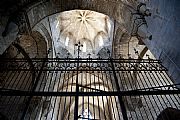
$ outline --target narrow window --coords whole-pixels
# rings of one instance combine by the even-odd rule
[[[83,45],[82,52],[86,52],[86,43],[84,41]]]
[[[68,46],[69,41],[69,37],[66,37],[65,44],[65,46]]]
[[[59,24],[59,20],[56,25],[56,28],[58,28]]]
[[[99,36],[99,45],[100,47],[104,45],[102,36]]]

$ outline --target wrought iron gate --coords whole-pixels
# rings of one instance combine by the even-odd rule
[[[30,60],[22,59],[0,59],[0,77],[1,81],[0,90],[0,114],[1,118],[9,120],[72,120],[76,119],[103,120],[151,120],[156,119],[162,110],[169,107],[180,109],[180,104],[179,95],[180,91],[166,73],[167,71],[158,60],[146,60],[124,59],[93,59],[89,58],[85,59],[34,59]]]

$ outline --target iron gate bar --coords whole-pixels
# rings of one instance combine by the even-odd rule
[[[112,62],[115,63],[132,63],[130,64],[135,63],[162,63],[161,61],[157,60],[141,59],[116,59],[112,58]],[[53,62],[66,63],[66,62],[69,63],[77,63],[78,59],[72,59],[68,58],[67,60],[67,58],[65,59],[55,58],[57,59],[53,58],[55,59],[47,58],[49,59],[45,58],[41,58],[43,59],[37,58],[32,58],[31,60],[32,64],[34,62],[43,62],[41,61],[50,62],[52,63]],[[110,62],[109,59],[87,59],[79,58],[79,62],[84,63],[108,63]],[[1,58],[0,61],[0,63],[15,62],[27,62],[30,60],[23,58],[14,58],[16,59],[8,58]],[[140,62],[137,60],[141,60]]]
[[[81,85],[78,86],[81,87],[93,90],[101,92],[105,92],[105,89],[104,91],[102,90],[97,89],[85,86]]]
[[[165,86],[160,85],[156,87],[150,87],[148,88],[148,87],[147,88],[146,87],[142,89],[136,89],[137,91],[140,91],[140,90],[146,90],[147,91],[147,90],[150,91],[150,90],[162,90],[160,88],[166,88],[167,87],[167,89],[169,90],[170,88],[177,89],[178,90],[178,88],[176,86],[180,85],[180,83],[177,84],[173,84],[173,85],[165,85]],[[158,88],[159,88],[159,89]],[[180,89],[179,90],[180,90]]]
[[[118,97],[120,103],[121,111],[122,109],[123,118],[124,120],[128,120],[127,113],[124,102],[122,98],[122,94],[119,94]],[[115,68],[112,60],[110,57],[110,63],[114,77],[116,85],[117,91],[120,92],[121,92],[120,89],[119,82],[118,84],[118,79],[115,72]]]
[[[133,60],[125,61],[127,60],[116,60],[112,59],[111,61],[114,63],[116,63],[116,69],[113,70],[116,71],[153,71],[167,71],[167,70],[163,65],[162,67],[161,62],[157,61],[158,60],[154,60],[148,61],[150,60],[145,60],[141,62]],[[42,61],[40,60],[44,60],[51,65],[51,68],[48,67],[48,66],[42,69],[42,71],[63,71],[65,70],[63,66],[61,65],[65,64],[69,64],[74,63],[74,64],[78,62],[78,60],[76,59],[67,60],[63,59],[59,59],[51,61],[52,60],[46,59],[35,59],[31,61],[34,63],[32,63],[35,67],[33,70],[33,72],[37,72],[40,71],[40,66],[36,63],[41,63]],[[15,70],[22,71],[28,71],[31,69],[24,66],[13,66],[13,68],[7,64],[7,65],[3,63],[6,62],[27,62],[27,60],[20,59],[20,61],[15,59],[4,59],[0,60],[0,68],[1,71],[17,71]],[[84,61],[80,60],[79,61],[81,63],[89,63],[93,64],[94,62],[94,65],[98,65],[98,63],[110,63],[109,59],[103,60],[96,59],[92,60],[86,59]],[[93,68],[94,69],[85,68],[81,68],[80,71],[101,71],[101,69],[97,68],[99,69]],[[67,68],[68,71],[74,71],[77,67],[75,68]],[[109,71],[111,70],[107,67],[102,70],[104,71]],[[57,64],[52,64],[55,63]],[[156,64],[158,65],[153,65]],[[84,66],[79,66],[82,67]]]
[[[48,69],[44,68],[46,69],[40,70],[36,70],[38,69],[34,70],[34,72],[45,71],[65,71],[65,69],[50,69],[52,70]],[[135,71],[139,72],[144,71],[148,72],[149,71],[162,71],[160,70],[129,70],[131,69],[127,70],[129,69],[124,70],[120,69],[118,70],[113,70],[116,71]],[[28,69],[5,69],[7,70],[3,70],[6,71],[31,71]],[[103,71],[101,70],[78,70],[81,71]],[[68,69],[67,71],[75,71],[71,69],[72,70]],[[110,70],[102,70],[105,71],[112,71]],[[161,70],[164,71],[166,70]],[[0,69],[0,71],[1,71],[1,70]]]
[[[77,42],[79,43],[74,45],[77,46],[77,51],[78,55],[76,63],[77,63],[76,70],[77,70],[76,74],[77,72],[76,77],[76,92],[75,101],[75,105],[74,108],[75,106],[74,111],[74,120],[78,120],[78,108],[79,94],[79,84],[78,80],[79,70],[80,54],[81,49],[80,51],[80,49],[82,46],[80,42]]]
[[[21,79],[25,78],[31,71],[26,64],[28,62],[23,59],[17,69],[13,69],[7,72],[3,71],[0,75],[6,77],[7,84],[4,87],[0,88],[0,97],[4,99],[1,100],[7,101],[10,107],[7,108],[8,112],[7,116],[11,116],[11,112],[13,104],[19,104],[18,100],[22,99],[24,104],[29,97],[36,97],[45,98],[45,100],[50,100],[53,107],[52,113],[48,113],[56,117],[60,114],[59,112],[60,106],[65,99],[65,101],[70,99],[70,105],[71,103],[71,97],[73,98],[77,97],[88,100],[88,110],[90,109],[89,106],[90,100],[93,100],[93,110],[94,108],[94,97],[96,102],[100,102],[97,109],[105,109],[105,101],[110,102],[108,109],[112,109],[111,113],[107,114],[104,110],[104,112],[99,112],[99,116],[106,118],[107,115],[113,114],[115,119],[121,119],[122,112],[125,112],[122,109],[120,114],[118,96],[125,98],[129,98],[131,100],[130,102],[134,102],[133,99],[136,98],[142,100],[146,106],[142,106],[142,109],[138,108],[134,112],[127,110],[128,117],[133,117],[139,119],[155,119],[154,115],[158,116],[159,112],[167,107],[172,106],[178,108],[180,103],[179,99],[180,89],[176,88],[180,84],[173,84],[170,78],[166,73],[166,69],[162,66],[160,62],[156,62],[147,60],[141,63],[131,60],[129,62],[121,60],[114,60],[110,61],[110,59],[104,61],[100,59],[96,59],[97,61],[88,59],[80,60],[79,59],[80,67],[77,66],[78,59],[71,60],[67,60],[57,59],[52,61],[48,59],[35,59],[31,61],[35,67],[35,72],[42,72],[41,78],[38,81],[38,85],[36,91],[28,91],[31,89],[25,89],[30,86],[31,81],[29,81],[25,84],[21,82],[17,82]],[[78,91],[73,89],[76,77],[72,79],[73,73],[79,75],[80,84],[75,84],[79,87]],[[153,68],[152,69],[141,69],[137,70],[132,67],[136,66],[135,64],[143,64]],[[60,107],[67,112],[68,119],[70,119],[70,108],[66,108],[65,103]],[[123,87],[121,91],[117,91],[115,85],[119,85],[123,84],[126,88],[125,90]],[[134,88],[131,80],[134,80],[134,72],[138,80],[136,83],[136,87]],[[42,64],[42,60],[46,60],[46,64],[43,69],[40,69],[40,64]],[[57,62],[65,67],[62,69],[56,69]],[[62,85],[67,87],[62,87],[62,89],[53,89],[55,86],[55,81],[57,86]],[[94,74],[94,82],[91,83],[91,78],[88,74],[92,73]],[[120,66],[128,66],[125,70],[118,68]],[[15,114],[16,111],[12,111],[12,119],[14,115],[17,119],[18,118]],[[97,65],[99,66],[92,69],[89,67],[83,67],[83,65],[92,67]],[[19,62],[15,60],[9,61],[10,63]],[[27,113],[32,117],[34,113],[30,112]],[[84,87],[85,91],[81,91],[80,87]],[[54,114],[57,106],[58,114]],[[110,88],[105,89],[107,83]],[[28,67],[23,70],[19,67]],[[120,83],[117,84],[117,79],[120,79]],[[112,69],[112,65],[109,64],[114,64],[114,70]],[[3,63],[0,59],[0,64],[6,63],[4,61]],[[83,83],[83,76],[85,81],[87,82]],[[100,85],[105,86],[100,89]],[[20,88],[15,86],[17,83]],[[124,99],[123,98],[124,102],[129,102]],[[50,110],[50,104],[47,109]],[[40,117],[41,119],[43,115],[41,113]],[[51,68],[47,67],[52,64]],[[112,101],[111,96],[115,99]],[[84,105],[84,101],[80,104]],[[129,66],[133,69],[128,69]],[[56,100],[58,104],[56,107]],[[37,116],[38,112],[34,115]],[[53,116],[49,119],[52,120]],[[157,69],[153,69],[156,67],[158,67]],[[4,70],[1,67],[0,70]],[[49,82],[46,82],[48,78]],[[98,116],[98,110],[96,115]],[[114,114],[118,111],[118,114]],[[21,113],[17,114],[21,116]],[[81,73],[86,73],[84,74],[79,74]],[[93,83],[96,81],[98,83]],[[17,108],[19,106],[14,106]],[[149,110],[146,112],[147,108]],[[71,78],[71,82],[69,78]],[[71,87],[71,89],[67,88]],[[12,100],[13,102],[9,101]]]
[[[110,92],[78,92],[78,95],[81,96],[120,96],[118,95],[127,96],[131,96],[148,95],[165,95],[176,94],[180,94],[180,90],[166,90],[150,91],[143,91],[131,90],[133,91],[128,91],[112,92],[114,91]],[[47,92],[45,91],[41,92],[37,92],[21,91],[1,91],[0,94],[0,96],[76,96],[77,93],[75,92]]]
[[[30,68],[29,68],[32,73],[32,77],[34,77],[31,79],[35,80],[36,75],[35,70],[35,66],[33,64],[32,60],[26,52],[19,44],[15,43],[13,43],[14,48],[15,46],[20,52],[21,50],[21,52],[24,56],[26,60],[30,66]],[[2,60],[3,60],[3,59],[2,58]],[[0,59],[0,61],[1,61],[1,60]],[[1,65],[1,64],[0,63],[0,65]],[[34,80],[34,82],[35,82],[35,81]]]
[[[33,96],[29,96],[29,97],[26,103],[23,113],[21,117],[21,120],[24,120],[26,113],[30,104],[31,100]],[[36,88],[40,79],[41,75],[43,71],[40,71],[38,74],[38,75],[35,80],[34,84],[32,85],[32,89],[29,91],[33,91],[31,92],[35,91]],[[43,61],[41,68],[42,70],[45,64],[45,61]]]

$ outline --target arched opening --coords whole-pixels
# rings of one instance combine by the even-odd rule
[[[138,0],[120,0],[116,1],[100,0],[54,0],[52,1],[41,1],[40,3],[32,5],[27,5],[27,10],[23,13],[20,26],[24,28],[25,34],[19,33],[16,41],[9,47],[0,60],[0,72],[0,82],[2,81],[2,85],[0,84],[0,91],[2,94],[0,101],[0,113],[5,114],[10,119],[24,119],[41,120],[45,119],[52,120],[76,120],[81,119],[124,120],[133,119],[135,120],[156,119],[162,110],[171,107],[179,109],[179,93],[178,84],[175,84],[167,74],[167,69],[162,65],[160,61],[154,58],[165,54],[159,50],[154,52],[152,47],[156,42],[149,32],[148,21],[144,18],[150,16],[150,11],[145,3],[152,3],[152,1],[147,1],[142,3]],[[158,14],[159,10],[154,8],[152,9]],[[11,34],[2,40],[8,40]],[[7,47],[14,39],[4,46]],[[5,110],[1,108],[4,103]],[[153,18],[155,18],[160,15],[154,15]],[[24,0],[21,4],[28,2]],[[7,31],[10,28],[6,27]]]

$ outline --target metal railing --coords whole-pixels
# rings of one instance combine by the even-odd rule
[[[176,86],[173,82],[167,74],[167,69],[161,65],[160,61],[156,60],[116,59],[99,59],[86,58],[70,59],[71,58],[64,59],[45,59],[32,59],[32,64],[28,63],[26,59],[0,59],[0,77],[1,81],[0,90],[0,115],[7,119],[12,120],[24,119],[25,120],[70,120],[78,119],[107,120],[151,120],[156,119],[159,114],[165,109],[170,107],[180,109],[180,104],[179,95],[180,91]]]

